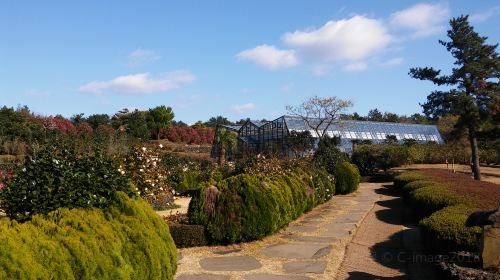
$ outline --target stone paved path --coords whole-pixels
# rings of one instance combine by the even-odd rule
[[[178,250],[181,256],[178,265],[176,280],[196,280],[200,279],[217,280],[286,280],[329,279],[335,279],[345,254],[345,250],[364,218],[381,196],[376,190],[381,189],[381,184],[367,183],[362,183],[358,191],[353,194],[336,196],[330,201],[318,207],[291,223],[287,229],[258,241],[225,247],[220,246],[187,248]]]
[[[421,279],[430,280],[434,279],[431,264],[416,260],[421,256],[425,256],[420,240],[418,227],[412,223],[412,216],[399,195],[389,188],[382,187],[376,190],[381,196],[372,209],[365,217],[352,240],[347,247],[346,253],[337,275],[337,279],[369,280],[367,279]]]

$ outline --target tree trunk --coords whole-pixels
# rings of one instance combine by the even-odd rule
[[[471,167],[474,177],[475,180],[481,180],[481,176],[479,162],[479,157],[477,141],[476,133],[474,124],[469,124],[469,139],[471,147],[472,155],[472,163]]]

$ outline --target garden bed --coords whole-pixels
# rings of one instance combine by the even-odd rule
[[[489,210],[500,207],[500,185],[488,182],[473,180],[470,176],[460,173],[453,173],[452,171],[443,169],[423,169],[419,170],[423,175],[441,183],[449,185],[451,190],[457,194],[468,198],[469,200],[471,197],[475,206],[480,209]]]

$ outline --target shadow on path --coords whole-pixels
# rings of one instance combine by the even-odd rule
[[[352,280],[372,280],[376,279],[385,280],[397,280],[402,279],[400,280],[407,279],[405,276],[400,276],[390,277],[378,276],[373,274],[362,272],[349,272],[349,275],[347,279]]]
[[[384,185],[374,191],[381,195],[381,199],[377,202],[366,220],[366,224],[361,226],[371,231],[369,234],[361,232],[358,238],[358,242],[365,243],[368,247],[371,256],[371,260],[367,260],[366,265],[361,267],[357,270],[348,272],[347,279],[423,279],[430,280],[435,279],[432,264],[418,263],[413,262],[413,257],[423,254],[418,227],[415,226],[409,210],[405,205],[399,191],[394,189],[391,185]],[[368,262],[375,262],[375,265],[369,265]],[[370,266],[376,269],[369,269]]]

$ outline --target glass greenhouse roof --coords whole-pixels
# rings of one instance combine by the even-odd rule
[[[378,142],[377,140],[385,140],[388,135],[394,135],[397,140],[412,139],[419,141],[433,141],[442,144],[443,140],[436,126],[430,125],[384,122],[364,121],[342,121],[331,125],[326,133],[330,136],[339,136],[343,139],[374,140]],[[298,117],[284,116],[289,131],[310,131],[313,137],[318,137],[315,131],[310,128],[303,119]],[[314,119],[310,119],[311,124],[318,121]]]

